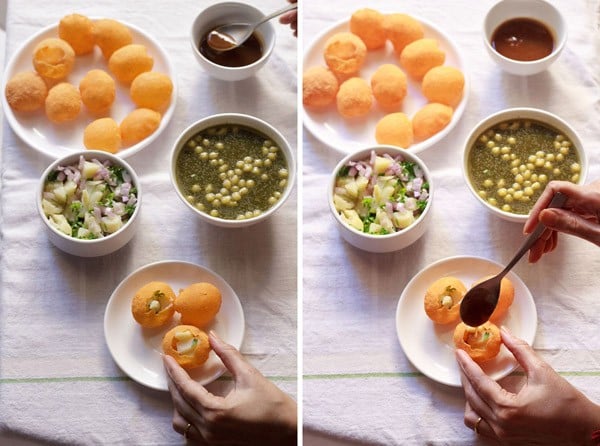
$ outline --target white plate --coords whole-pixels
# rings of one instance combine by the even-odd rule
[[[58,37],[58,24],[47,27],[35,34],[20,47],[11,58],[6,67],[2,84],[2,105],[6,118],[14,132],[24,141],[37,151],[55,159],[86,148],[83,144],[83,132],[86,126],[97,117],[89,113],[84,105],[78,117],[73,121],[55,125],[46,116],[43,109],[32,114],[16,113],[9,107],[4,93],[7,80],[17,73],[23,71],[35,71],[32,62],[33,49],[43,38]],[[160,126],[153,134],[136,144],[122,149],[115,155],[125,158],[136,153],[154,141],[167,126],[174,112],[177,96],[177,87],[175,70],[165,51],[157,41],[140,29],[130,24],[120,21],[132,31],[133,43],[145,45],[154,60],[153,71],[163,72],[169,76],[173,84],[173,91],[169,107],[163,111]],[[84,76],[91,69],[102,69],[112,75],[99,48],[95,47],[93,52],[88,55],[76,56],[74,68],[66,80],[77,87]],[[116,86],[116,98],[111,108],[109,116],[119,123],[130,112],[137,108],[129,96],[129,87],[115,80]]]
[[[437,261],[421,271],[407,284],[398,303],[396,315],[396,330],[401,345],[410,362],[425,375],[438,382],[452,386],[461,386],[459,367],[455,359],[453,339],[455,324],[441,325],[435,324],[429,319],[424,310],[424,298],[426,290],[435,280],[445,276],[453,276],[461,279],[467,288],[483,277],[500,272],[504,267],[489,260],[477,257],[462,256],[448,258]],[[519,277],[510,272],[507,276],[514,285],[515,297],[508,314],[502,322],[514,335],[523,339],[531,345],[534,341],[537,325],[537,312],[531,293]],[[492,379],[497,380],[506,376],[519,365],[503,344],[497,357],[483,364],[482,368]]]
[[[132,379],[148,387],[159,390],[168,390],[167,381],[162,359],[162,338],[167,331],[179,323],[179,316],[177,312],[168,326],[155,329],[144,329],[134,319],[131,312],[131,301],[137,290],[150,281],[162,281],[168,283],[178,295],[178,290],[196,282],[210,282],[220,289],[222,296],[222,305],[214,320],[205,330],[213,330],[226,342],[239,349],[244,336],[244,315],[239,299],[233,290],[220,276],[205,268],[191,263],[179,261],[163,261],[147,265],[133,272],[119,284],[108,301],[104,319],[104,334],[110,352],[118,366]],[[201,367],[189,371],[191,378],[204,385],[213,381],[223,374],[225,367],[215,353],[211,351],[208,361]]]
[[[375,104],[367,116],[360,118],[346,119],[340,116],[334,104],[324,110],[317,110],[303,107],[303,121],[305,126],[317,139],[335,149],[347,153],[351,153],[362,148],[376,144],[375,135],[375,127],[377,123],[386,113]],[[455,44],[446,34],[433,24],[416,16],[411,16],[421,22],[424,28],[425,37],[437,39],[440,48],[446,52],[445,65],[453,66],[460,69],[465,77],[465,82],[463,98],[454,111],[452,120],[444,129],[426,140],[414,144],[409,147],[410,152],[418,153],[432,146],[441,140],[456,124],[462,115],[467,103],[469,88],[468,78],[463,60]],[[333,35],[340,32],[349,31],[349,20],[342,20],[326,30],[317,37],[308,48],[304,57],[304,69],[320,65],[325,66],[323,55],[324,45],[327,39]],[[368,51],[366,62],[360,72],[360,76],[369,82],[372,75],[381,64],[392,63],[399,65],[398,59],[395,55],[390,42],[387,42],[385,49]],[[428,102],[421,92],[420,83],[408,78],[408,88],[407,95],[400,110],[410,117]]]

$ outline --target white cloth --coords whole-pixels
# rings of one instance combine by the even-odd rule
[[[580,2],[552,1],[565,14],[569,33],[567,45],[558,61],[546,72],[525,79],[501,72],[487,54],[482,41],[483,17],[494,1],[383,1],[369,4],[356,0],[304,3],[302,43],[305,49],[319,32],[366,6],[386,12],[402,12],[426,19],[440,27],[454,40],[465,60],[470,81],[470,97],[461,121],[441,142],[419,154],[430,169],[436,186],[431,227],[417,243],[394,254],[371,254],[352,247],[340,237],[327,205],[326,192],[330,173],[344,153],[327,147],[304,128],[303,141],[303,396],[305,429],[327,438],[368,444],[445,445],[483,444],[463,423],[464,396],[461,389],[444,386],[421,375],[409,362],[398,341],[395,329],[395,310],[402,291],[410,279],[425,266],[445,257],[460,255],[482,256],[503,264],[510,260],[523,241],[521,225],[501,220],[485,211],[473,198],[462,177],[463,144],[470,130],[484,117],[503,108],[528,105],[556,113],[572,125],[581,136],[590,161],[588,180],[600,178],[599,72],[598,51],[598,2],[590,0]],[[600,250],[592,244],[561,235],[558,250],[532,266],[524,259],[513,269],[533,293],[540,319],[534,346],[544,359],[596,402],[600,402],[600,339],[598,335]],[[318,440],[306,444],[320,444]]]
[[[53,248],[44,231],[35,206],[35,193],[39,177],[51,160],[28,147],[5,123],[2,150],[1,226],[0,369],[0,444],[8,437],[42,442],[67,444],[148,445],[182,444],[182,437],[171,428],[172,405],[168,393],[150,390],[128,379],[113,361],[104,341],[103,318],[107,299],[123,278],[139,267],[160,260],[182,260],[199,264],[221,275],[239,295],[246,316],[246,335],[240,351],[262,372],[295,398],[297,393],[297,194],[296,189],[281,209],[266,222],[238,230],[221,229],[200,221],[179,201],[170,182],[168,169],[171,147],[182,130],[200,118],[220,112],[237,112],[256,115],[280,130],[296,152],[297,128],[296,92],[297,88],[297,41],[288,27],[274,22],[278,42],[270,60],[255,77],[234,84],[212,79],[200,68],[191,51],[189,38],[192,21],[200,10],[217,1],[180,0],[171,2],[63,0],[51,3],[39,0],[9,2],[7,18],[7,61],[27,38],[48,25],[57,24],[62,16],[76,12],[92,17],[110,17],[138,26],[161,43],[175,66],[179,91],[175,113],[167,129],[149,146],[127,159],[140,176],[144,192],[140,229],[127,246],[112,255],[94,259],[76,258]],[[261,0],[253,3],[265,13],[281,8],[282,0]],[[208,387],[213,390],[223,386],[223,380]]]

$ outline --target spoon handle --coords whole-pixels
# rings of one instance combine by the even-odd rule
[[[280,15],[297,8],[297,3],[292,3],[283,8],[263,17],[261,20],[255,23],[255,27],[256,27],[269,20]]]
[[[500,274],[497,275],[501,278],[505,276],[520,259],[532,246],[542,234],[546,228],[542,223],[538,223],[535,229],[529,236],[521,248]],[[563,206],[567,200],[568,196],[560,192],[557,192],[552,199],[547,208],[559,208]]]

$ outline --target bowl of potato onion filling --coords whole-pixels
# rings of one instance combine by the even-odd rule
[[[174,145],[171,158],[171,179],[177,193],[186,206],[202,219],[214,225],[226,227],[241,227],[255,224],[272,215],[287,199],[294,185],[295,173],[295,160],[287,140],[271,125],[257,118],[247,115],[230,113],[210,116],[191,125],[183,132]]]
[[[122,159],[103,151],[81,151],[54,161],[42,174],[37,199],[37,206],[50,240],[56,247],[68,253],[83,257],[92,257],[105,255],[113,252],[125,245],[134,235],[140,207],[140,186],[137,176],[131,167]]]
[[[588,162],[581,140],[575,130],[558,116],[542,110],[529,108],[513,108],[498,112],[481,121],[472,131],[465,144],[463,160],[463,170],[468,187],[479,202],[483,204],[488,210],[506,220],[525,223],[531,209],[549,182],[553,180],[569,181],[578,184],[583,184],[586,178]]]
[[[431,178],[427,167],[417,156],[397,147],[384,145],[364,149],[347,156],[339,162],[333,172],[328,193],[329,207],[338,225],[342,237],[348,242],[358,248],[373,252],[389,252],[401,249],[413,243],[422,236],[428,225],[432,203],[432,193]]]

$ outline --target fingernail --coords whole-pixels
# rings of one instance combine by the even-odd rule
[[[512,334],[508,328],[504,325],[503,324],[500,328],[505,334],[512,335]]]

